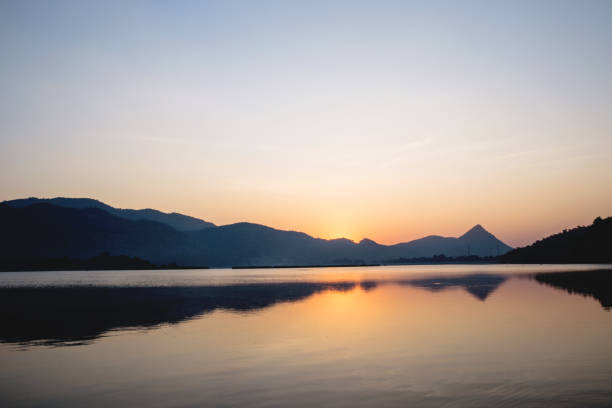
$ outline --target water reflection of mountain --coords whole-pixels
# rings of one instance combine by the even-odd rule
[[[369,280],[367,281],[361,281],[359,285],[361,289],[367,292],[372,290],[376,288],[379,284],[379,282]]]
[[[438,291],[453,288],[462,288],[480,300],[485,301],[503,282],[507,280],[507,276],[493,275],[467,275],[469,276],[453,277],[432,278],[416,280],[404,281],[401,283],[434,291]]]
[[[400,284],[435,291],[460,287],[484,302],[509,276],[487,274],[483,275],[474,275],[391,281],[370,280],[358,282],[317,283],[313,282],[266,283],[219,286],[165,287],[54,287],[0,288],[0,342],[28,345],[68,345],[88,343],[115,329],[132,328],[150,328],[169,323],[177,323],[219,309],[246,312],[263,309],[281,302],[296,302],[323,291],[348,291],[358,287],[367,292],[385,284]],[[592,296],[608,309],[612,306],[612,271],[543,273],[533,276],[537,282],[564,289],[569,292]]]
[[[580,294],[584,296],[589,296],[599,301],[602,307],[607,310],[612,309],[612,270],[597,270],[593,271],[565,272],[535,274],[534,279],[539,282],[546,285],[564,290],[572,294]]]
[[[0,288],[0,342],[28,344],[66,345],[87,343],[114,329],[133,327],[144,328],[153,327],[166,323],[175,323],[219,309],[247,312],[268,307],[280,302],[295,302],[325,290],[346,291],[356,287],[354,282],[336,283],[285,283],[198,287],[128,287]]]
[[[327,283],[301,282],[233,285],[227,286],[163,287],[52,287],[0,288],[0,341],[20,344],[65,345],[89,343],[112,329],[131,328],[149,328],[168,323],[177,323],[219,309],[248,312],[265,308],[281,302],[296,302],[324,290],[343,291],[351,290],[358,285],[365,291],[370,291],[381,285],[382,281],[369,280],[358,283],[354,282]],[[453,287],[462,287],[479,299],[484,300],[507,278],[493,275],[474,275],[461,277],[427,279],[385,283],[399,283],[436,290]]]

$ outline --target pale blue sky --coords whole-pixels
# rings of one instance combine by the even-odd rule
[[[387,243],[407,240],[427,234],[457,235],[478,222],[514,246],[569,226],[590,222],[596,215],[612,215],[612,78],[612,1],[286,2],[174,2],[0,1],[0,138],[0,199],[34,196],[90,196],[120,207],[148,207],[184,212],[221,224],[246,220],[327,237],[343,235],[356,240],[366,236]]]

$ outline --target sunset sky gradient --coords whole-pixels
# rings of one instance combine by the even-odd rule
[[[317,1],[49,2],[0,0],[0,184],[1,200],[28,197],[92,197],[121,208],[153,208],[184,213],[219,224],[248,221],[323,237],[370,238],[385,244],[407,241],[430,234],[459,236],[478,222],[509,245],[517,246],[612,213],[612,1],[431,1],[415,3],[400,1]]]

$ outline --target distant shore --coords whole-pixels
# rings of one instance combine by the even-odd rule
[[[339,267],[374,267],[382,265],[377,263],[375,264],[326,264],[304,265],[275,265],[253,266],[232,266],[231,269],[266,269],[289,268],[316,268]]]
[[[46,271],[74,271],[85,270],[89,271],[106,270],[162,270],[185,269],[209,269],[209,266],[188,266],[178,265],[174,263],[166,264],[155,264],[137,257],[132,257],[124,255],[112,255],[106,252],[104,252],[94,257],[83,259],[69,257],[53,258],[33,256],[28,256],[8,257],[0,258],[0,272],[23,272]]]

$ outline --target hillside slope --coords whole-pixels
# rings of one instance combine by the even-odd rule
[[[240,223],[191,231],[180,231],[164,223],[147,220],[132,221],[95,207],[75,208],[62,207],[43,202],[24,206],[11,206],[5,203],[0,204],[0,257],[5,259],[17,257],[32,257],[51,258],[55,257],[90,258],[103,252],[140,258],[156,264],[177,264],[187,266],[209,266],[214,267],[292,265],[380,263],[397,258],[424,257],[443,254],[447,256],[478,255],[496,255],[498,251],[509,248],[478,225],[459,238],[432,236],[406,243],[388,246],[366,239],[358,243],[343,238],[330,240],[315,238],[301,232],[279,230],[262,225],[247,223]]]
[[[538,241],[528,246],[512,250],[501,257],[501,261],[505,263],[612,263],[612,216],[605,219],[597,217],[591,226],[582,226],[553,235]]]
[[[216,226],[214,224],[197,218],[177,213],[166,213],[156,210],[150,208],[137,210],[133,209],[122,209],[113,207],[98,200],[87,198],[69,198],[59,197],[48,199],[32,198],[21,199],[6,201],[4,203],[12,207],[21,208],[34,204],[41,203],[46,203],[61,207],[82,209],[89,208],[96,208],[107,212],[118,217],[135,221],[144,220],[160,222],[168,225],[180,231],[193,231]]]

